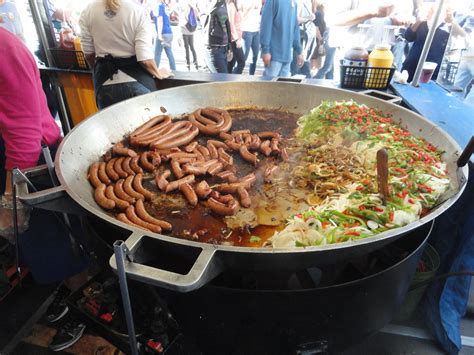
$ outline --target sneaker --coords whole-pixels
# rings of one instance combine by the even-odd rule
[[[50,349],[55,352],[63,350],[71,346],[79,340],[83,334],[86,327],[86,325],[77,320],[67,320],[57,332],[51,342],[49,346]]]
[[[55,322],[62,318],[67,313],[69,309],[66,303],[66,298],[70,292],[65,286],[62,285],[56,289],[55,294],[55,298],[49,306],[46,312],[46,320],[51,323]]]

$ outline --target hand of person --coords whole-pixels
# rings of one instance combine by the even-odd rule
[[[265,67],[268,67],[270,65],[271,61],[271,54],[269,53],[265,53],[267,54],[262,54],[262,60],[264,64]]]
[[[301,68],[303,65],[305,61],[304,62],[304,58],[303,54],[301,54],[297,56],[297,64],[298,68]]]
[[[161,80],[162,79],[167,79],[165,78],[173,77],[174,75],[171,71],[166,68],[158,68],[157,74],[155,76],[156,78]]]
[[[236,39],[236,47],[238,48],[242,48],[242,39],[238,39],[237,41]]]

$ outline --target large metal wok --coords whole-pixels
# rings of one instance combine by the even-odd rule
[[[49,190],[22,196],[23,201],[32,205],[58,199],[66,197],[71,198],[85,210],[109,223],[132,232],[126,241],[132,261],[126,263],[127,274],[132,278],[167,288],[185,292],[201,287],[226,268],[242,268],[250,270],[265,269],[298,269],[331,263],[342,259],[366,254],[389,243],[440,215],[456,201],[462,192],[468,176],[468,168],[456,168],[456,161],[461,150],[457,143],[441,129],[419,115],[394,104],[358,93],[317,86],[280,82],[234,82],[230,83],[210,83],[174,88],[155,92],[119,103],[94,115],[74,128],[64,139],[57,152],[55,169],[61,186]],[[270,108],[283,108],[293,112],[305,114],[324,100],[352,100],[389,112],[413,133],[423,137],[446,152],[442,158],[448,163],[448,170],[453,183],[454,194],[423,218],[404,227],[361,240],[324,246],[292,249],[275,249],[226,246],[201,243],[148,232],[120,222],[100,208],[93,199],[93,191],[86,177],[88,167],[126,134],[150,118],[161,113],[160,108],[164,106],[170,115],[175,116],[187,113],[204,106],[228,107],[245,106],[256,106]],[[165,270],[167,264],[155,260],[170,258],[189,263],[189,268],[177,267],[173,271]],[[115,261],[112,257],[111,266],[116,268]]]

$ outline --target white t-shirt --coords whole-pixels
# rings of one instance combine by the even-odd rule
[[[104,0],[96,0],[92,2],[82,11],[79,23],[81,31],[81,46],[85,54],[90,54],[95,53],[95,57],[104,57],[109,54],[114,57],[119,58],[126,58],[136,55],[138,61],[154,59],[153,30],[149,17],[146,12],[145,8],[131,0],[123,0],[119,10],[116,14],[106,9]]]
[[[241,16],[241,30],[247,32],[260,32],[260,27],[261,16],[262,0],[241,0],[237,2],[237,3]]]

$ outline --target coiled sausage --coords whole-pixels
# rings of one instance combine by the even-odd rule
[[[128,202],[131,204],[135,203],[135,198],[134,198],[127,193],[125,191],[123,186],[124,182],[124,181],[122,178],[115,183],[114,188],[115,195],[119,198]]]
[[[100,163],[96,162],[92,164],[89,169],[88,176],[89,181],[94,188],[96,188],[102,183],[100,180],[98,175],[99,167]]]
[[[101,183],[95,190],[94,195],[95,200],[99,206],[105,209],[109,210],[114,209],[116,205],[114,201],[110,199],[105,196],[106,186],[106,185]]]
[[[144,195],[136,191],[135,190],[132,185],[133,179],[134,181],[134,176],[128,176],[125,180],[123,184],[123,190],[130,196],[136,199],[143,199],[145,198]]]
[[[143,174],[137,174],[133,179],[132,186],[134,190],[143,195],[146,199],[151,200],[156,196],[156,194],[144,188],[142,184],[143,178]]]
[[[110,185],[106,188],[105,192],[105,196],[109,199],[114,201],[115,203],[115,207],[121,210],[124,210],[130,206],[130,203],[117,197],[115,193],[114,192],[114,186]]]
[[[138,217],[147,222],[150,223],[160,226],[163,230],[167,230],[168,231],[172,229],[172,225],[169,223],[165,221],[156,218],[152,216],[146,211],[143,200],[138,200],[136,204],[135,205],[135,211]]]

